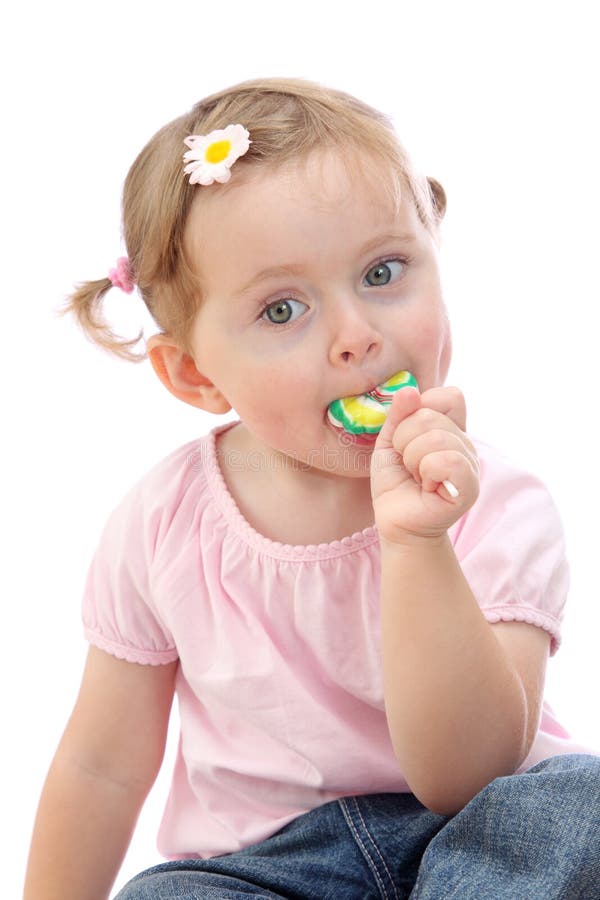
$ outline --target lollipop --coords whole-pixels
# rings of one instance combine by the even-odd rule
[[[337,428],[356,435],[375,435],[379,433],[388,414],[393,395],[399,390],[405,387],[418,387],[416,380],[412,374],[407,371],[401,371],[370,391],[361,395],[339,399],[332,402],[328,408],[328,420]],[[456,498],[459,492],[453,483],[444,479],[443,484],[452,498]]]
[[[413,375],[406,371],[401,371],[387,381],[364,394],[332,401],[328,409],[328,418],[333,425],[353,434],[377,434],[381,429],[388,413],[388,407],[391,403],[394,393],[406,386],[417,387],[417,383]]]

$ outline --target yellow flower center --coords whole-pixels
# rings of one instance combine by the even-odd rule
[[[227,140],[220,140],[222,141],[217,141],[209,145],[206,150],[205,157],[206,161],[213,164],[221,162],[226,158],[230,151],[231,147],[231,141]]]

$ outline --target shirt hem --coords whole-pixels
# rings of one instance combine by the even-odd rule
[[[141,650],[137,648],[129,647],[108,639],[89,628],[84,628],[84,634],[89,643],[97,648],[125,661],[145,665],[163,665],[176,661],[178,657],[178,651],[174,648],[161,651]]]
[[[481,609],[485,617],[490,624],[496,624],[501,621],[505,622],[516,621],[534,625],[547,631],[551,636],[550,656],[554,655],[560,646],[562,639],[560,631],[560,624],[553,616],[538,609],[530,607],[516,606],[508,604]]]

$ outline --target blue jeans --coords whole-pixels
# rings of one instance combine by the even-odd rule
[[[495,779],[453,818],[430,813],[412,794],[382,794],[347,797],[326,804],[299,817],[276,834],[259,844],[234,853],[205,860],[187,860],[161,864],[135,877],[114,900],[237,900],[248,897],[293,900],[364,900],[408,898],[422,900],[589,900],[600,897],[600,758],[581,754],[549,758],[523,774]]]

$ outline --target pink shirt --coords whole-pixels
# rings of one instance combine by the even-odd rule
[[[159,850],[168,858],[205,857],[231,852],[262,840],[311,808],[347,794],[409,791],[392,749],[385,719],[380,656],[379,585],[381,555],[375,526],[329,544],[294,546],[274,542],[257,533],[242,516],[226,486],[219,466],[215,435],[236,423],[229,423],[171,453],[133,488],[109,519],[89,571],[83,606],[85,633],[90,643],[124,660],[153,665],[179,660],[177,684],[182,734],[170,792],[159,834]],[[562,530],[555,507],[541,482],[507,462],[489,447],[477,442],[481,465],[481,492],[475,506],[450,531],[457,557],[488,622],[517,620],[535,624],[551,633],[553,654],[560,642],[560,622],[568,584]],[[523,769],[548,756],[577,750],[545,704],[538,735]]]

